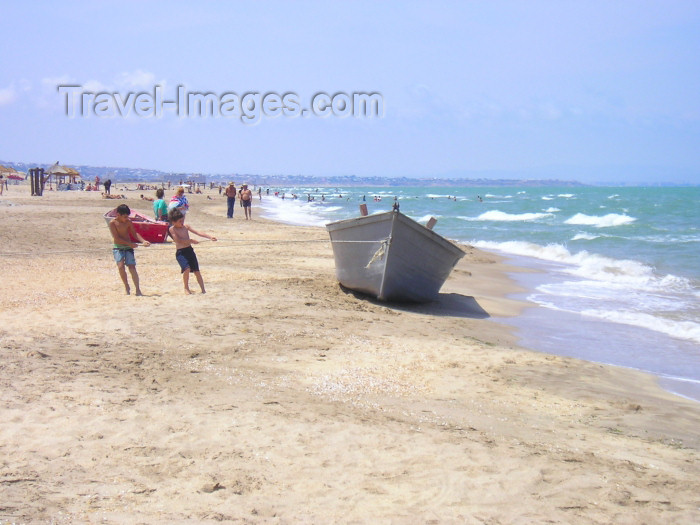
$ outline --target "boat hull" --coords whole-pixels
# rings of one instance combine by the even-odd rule
[[[132,211],[129,216],[134,226],[134,230],[140,234],[145,240],[151,243],[163,243],[167,239],[169,223],[160,221],[155,221],[144,215],[137,212]],[[104,218],[107,224],[117,215],[116,208],[104,214]],[[132,234],[131,238],[132,242],[140,242]]]
[[[382,301],[403,302],[427,302],[436,299],[442,286],[456,264],[464,256],[464,252],[445,238],[398,212],[387,212],[374,215],[335,222],[326,225],[332,244],[338,281],[347,288],[373,296]]]

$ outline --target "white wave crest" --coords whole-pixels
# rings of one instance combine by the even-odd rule
[[[571,256],[570,252],[563,246],[558,244],[551,244],[544,246],[523,241],[508,241],[504,242],[484,241],[473,241],[471,244],[477,247],[487,249],[501,251],[511,254],[537,258],[543,260],[561,262],[568,262]]]
[[[598,309],[583,310],[580,314],[617,323],[641,327],[663,333],[672,337],[693,341],[700,343],[700,324],[690,321],[674,321],[639,312],[598,310]]]
[[[430,219],[434,217],[434,218],[438,219],[442,218],[442,215],[439,215],[429,214],[418,218],[416,217],[410,217],[412,218],[417,222],[423,224],[427,223]]]
[[[533,221],[549,217],[553,217],[551,213],[534,213],[512,214],[507,213],[496,210],[492,210],[482,214],[475,218],[468,219],[466,220],[485,221],[507,221],[511,222],[518,221]]]
[[[601,236],[595,235],[594,235],[587,233],[584,232],[576,234],[571,240],[573,241],[580,240],[593,240],[600,237]]]
[[[537,258],[543,260],[565,264],[567,267],[562,271],[581,278],[611,283],[633,289],[651,291],[673,291],[683,293],[691,292],[693,288],[692,284],[688,279],[669,274],[661,277],[655,274],[651,267],[637,261],[625,259],[618,260],[592,253],[585,250],[573,254],[565,247],[559,244],[551,244],[544,246],[522,241],[510,241],[501,243],[488,241],[475,241],[471,243],[477,247],[505,252],[511,254]]]
[[[636,218],[622,214],[617,214],[613,213],[602,216],[592,216],[580,213],[578,213],[565,221],[566,224],[592,226],[600,228],[603,227],[611,227],[629,224],[637,220]]]

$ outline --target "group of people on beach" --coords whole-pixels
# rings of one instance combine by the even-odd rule
[[[194,273],[202,294],[206,292],[204,282],[200,271],[197,257],[192,245],[200,242],[190,237],[190,233],[217,242],[216,236],[199,232],[190,226],[184,223],[189,204],[184,194],[184,189],[180,188],[169,204],[165,204],[163,197],[165,191],[160,187],[156,192],[156,199],[153,204],[156,220],[164,220],[169,223],[168,232],[175,243],[176,253],[176,259],[181,269],[185,293],[190,295],[189,280],[190,274]],[[135,229],[130,217],[131,211],[128,205],[122,204],[116,208],[116,217],[110,221],[109,226],[113,241],[113,256],[126,291],[127,295],[131,293],[126,269],[129,269],[137,297],[142,295],[136,265],[134,250],[140,244],[145,247],[150,246],[150,242],[146,241]],[[138,242],[131,240],[135,238]]]
[[[227,218],[232,219],[234,215],[235,203],[237,196],[241,206],[244,210],[246,220],[252,219],[252,191],[249,189],[247,184],[242,184],[240,189],[236,192],[235,182],[231,181],[224,191],[224,193],[227,198]]]
[[[155,220],[169,223],[168,234],[175,242],[176,252],[176,259],[181,269],[185,293],[190,295],[189,280],[190,274],[194,273],[202,293],[206,293],[203,279],[200,272],[197,257],[192,246],[200,241],[190,238],[190,233],[214,241],[218,240],[214,236],[199,232],[184,223],[189,206],[184,187],[180,186],[174,196],[167,203],[164,197],[165,193],[164,188],[156,188],[156,198],[154,199],[141,195],[142,200],[152,201]],[[110,231],[113,238],[113,256],[128,296],[131,291],[126,270],[131,274],[136,296],[142,295],[136,265],[134,250],[139,244],[145,247],[151,246],[136,230],[130,218],[131,211],[128,205],[122,204],[116,208],[116,217],[109,222]],[[233,218],[236,197],[244,209],[246,221],[252,219],[252,193],[247,184],[242,184],[237,193],[234,182],[230,182],[225,191],[227,199],[227,218]],[[102,194],[106,198],[126,198],[122,196]]]

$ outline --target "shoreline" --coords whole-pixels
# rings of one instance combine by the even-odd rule
[[[529,305],[515,318],[505,318],[503,322],[518,332],[517,340],[519,345],[534,351],[565,357],[580,359],[596,364],[619,367],[652,375],[663,389],[672,394],[700,404],[700,383],[683,369],[684,356],[693,354],[693,344],[688,341],[675,339],[662,333],[624,324],[612,324],[600,319],[582,317],[576,313],[543,306],[527,300],[529,295],[536,292],[539,284],[553,282],[546,266],[540,261],[526,256],[497,254],[505,258],[505,262],[515,265],[520,270],[508,273],[525,292],[511,295],[514,299],[524,301]],[[648,346],[666,347],[666,359],[659,362],[642,359],[636,349]],[[566,348],[562,349],[559,341],[563,338],[572,343]]]
[[[399,307],[373,302],[342,291],[335,279],[332,254],[325,231],[262,220],[254,201],[254,221],[243,221],[238,207],[232,221],[225,219],[225,200],[215,191],[191,196],[190,224],[221,239],[195,246],[208,293],[185,296],[172,244],[135,250],[144,297],[126,296],[116,271],[102,214],[123,201],[137,211],[148,211],[151,204],[137,197],[111,201],[81,192],[56,192],[33,198],[12,188],[0,199],[16,205],[0,205],[5,272],[0,301],[4,320],[0,328],[2,397],[0,447],[7,459],[0,469],[1,518],[22,522],[47,520],[167,523],[247,520],[254,523],[308,521],[353,522],[386,521],[405,523],[435,519],[445,522],[691,522],[699,520],[697,462],[700,448],[698,404],[664,392],[652,375],[518,348],[512,330],[490,318],[517,315],[524,302],[505,297],[518,289],[503,258],[472,248],[448,279],[436,304]]]
[[[540,294],[540,286],[577,278],[570,276],[555,275],[550,261],[522,254],[515,254],[481,247],[477,241],[475,248],[496,258],[502,264],[508,264],[502,270],[509,275],[516,290],[508,292],[508,285],[500,291],[501,298],[511,298],[522,303],[516,313],[505,314],[502,320],[496,319],[514,334],[513,343],[530,350],[547,354],[582,359],[588,362],[620,367],[654,375],[664,389],[673,394],[695,402],[700,402],[700,380],[687,371],[697,369],[697,362],[689,362],[687,357],[695,354],[692,341],[677,339],[665,333],[626,324],[616,323],[593,317],[581,315],[553,305],[546,307],[528,299],[533,294]],[[266,213],[271,220],[285,224],[324,227],[315,219],[309,219],[281,205],[277,199],[267,199]],[[470,288],[477,288],[483,279],[474,279],[461,290],[468,294]],[[653,359],[654,348],[667,348],[663,358]],[[458,245],[472,249],[472,245],[456,239],[450,239]],[[487,280],[489,293],[494,291],[494,283]],[[570,346],[562,348],[561,342],[563,338],[570,342]],[[645,348],[646,352],[639,353],[638,348]]]

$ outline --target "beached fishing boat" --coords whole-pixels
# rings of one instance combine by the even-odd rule
[[[329,223],[326,227],[331,239],[335,262],[337,279],[344,287],[373,296],[383,301],[412,302],[426,302],[436,299],[441,287],[456,264],[465,254],[460,248],[438,234],[397,211],[393,211]]]
[[[134,229],[147,241],[151,243],[164,243],[167,237],[169,224],[166,222],[156,221],[147,216],[132,210],[129,216],[134,226]],[[116,208],[104,214],[104,218],[108,226],[112,219],[116,217],[117,213]],[[132,236],[131,240],[135,242],[139,241]]]

